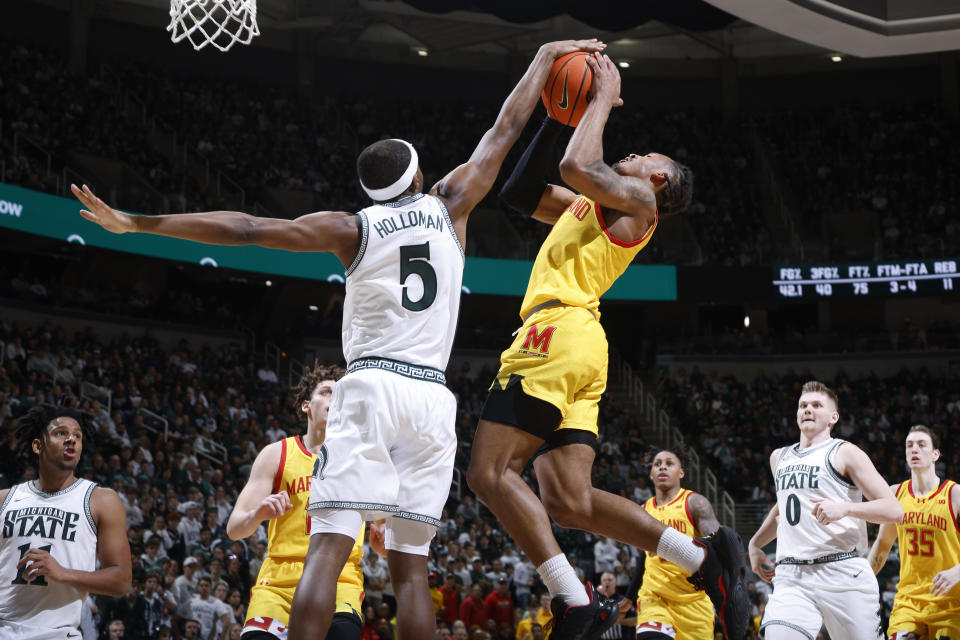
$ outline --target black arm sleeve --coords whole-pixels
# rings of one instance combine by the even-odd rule
[[[499,193],[500,198],[509,206],[518,212],[528,216],[534,213],[547,186],[546,180],[554,160],[554,151],[557,142],[566,127],[561,123],[550,118],[545,118],[544,122]]]

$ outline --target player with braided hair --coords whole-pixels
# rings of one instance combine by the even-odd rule
[[[714,638],[714,610],[710,599],[705,592],[696,590],[686,579],[686,574],[680,567],[654,554],[648,554],[644,563],[642,584],[637,595],[637,640],[661,640],[678,637],[693,640],[707,640]],[[660,522],[690,537],[712,535],[720,526],[710,502],[700,494],[681,487],[690,455],[687,448],[682,442],[668,447],[651,447],[646,458],[656,493],[643,504],[644,510]]]
[[[131,558],[126,533],[126,515],[116,492],[75,475],[85,440],[93,435],[88,415],[71,408],[42,404],[32,408],[20,420],[15,434],[21,451],[37,456],[38,478],[0,492],[0,637],[12,640],[23,638],[42,640],[78,638],[82,604],[89,592],[120,597],[131,585]]]

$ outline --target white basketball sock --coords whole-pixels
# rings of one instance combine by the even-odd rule
[[[549,559],[537,567],[537,571],[552,597],[561,597],[565,603],[571,606],[579,606],[588,604],[590,600],[583,585],[579,580],[574,569],[570,564],[565,555],[561,553]]]
[[[658,542],[656,554],[660,557],[679,566],[692,575],[698,571],[703,561],[706,552],[702,547],[694,543],[693,539],[668,526],[664,531]]]

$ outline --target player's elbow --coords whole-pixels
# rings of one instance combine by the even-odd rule
[[[566,184],[578,192],[584,192],[585,185],[589,183],[589,178],[586,167],[575,157],[571,157],[567,155],[563,159],[560,164],[560,173],[561,177]]]
[[[227,536],[232,540],[236,541],[241,539],[245,537],[243,531],[236,525],[228,522],[226,529]]]
[[[124,569],[118,568],[117,575],[106,587],[101,594],[117,598],[122,597],[129,591],[132,583],[132,568],[129,566]]]
[[[895,524],[902,521],[904,514],[901,504],[894,498],[889,498],[887,500],[888,506],[887,504],[886,514],[889,518],[884,522]]]

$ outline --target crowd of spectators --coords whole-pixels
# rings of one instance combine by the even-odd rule
[[[43,191],[65,193],[61,171],[68,163],[68,153],[79,153],[124,163],[137,175],[180,207],[207,209],[223,208],[224,202],[210,189],[154,148],[150,141],[151,130],[135,110],[123,108],[124,94],[101,73],[75,75],[68,72],[66,61],[60,56],[35,49],[0,41],[0,118],[3,128],[0,133],[5,182]],[[152,192],[129,183],[126,189],[119,189],[117,206],[153,212],[158,211],[158,203]],[[81,179],[77,176],[67,176],[71,180]]]
[[[178,209],[223,208],[225,199],[208,183],[157,149],[156,127],[195,151],[245,190],[248,203],[262,202],[267,188],[317,192],[330,209],[356,210],[366,203],[355,178],[352,157],[367,143],[383,137],[404,137],[423,150],[425,181],[429,185],[464,160],[497,113],[499,102],[391,99],[389,109],[370,99],[345,94],[306,102],[290,91],[276,87],[254,90],[240,81],[172,76],[163,68],[125,61],[97,62],[93,73],[71,76],[61,56],[9,43],[1,43],[0,147],[5,181],[45,191],[64,190],[58,172],[70,151],[123,161]],[[637,260],[732,265],[768,264],[785,258],[767,226],[760,186],[770,173],[758,165],[755,142],[771,150],[776,175],[806,245],[829,258],[889,259],[956,255],[960,244],[955,176],[960,158],[951,144],[954,128],[931,104],[909,107],[855,107],[743,114],[733,121],[723,121],[718,113],[693,109],[666,111],[634,107],[614,114],[607,127],[605,152],[609,160],[634,152],[661,151],[692,167],[696,175],[694,202],[686,223],[700,247],[697,255],[669,256],[655,243]],[[476,233],[471,251],[484,255],[531,258],[549,228],[508,211],[496,198],[497,184],[482,206],[502,208],[521,241],[519,253],[500,255],[510,245]],[[848,244],[823,223],[833,213],[873,212],[876,217],[868,250]],[[157,211],[152,195],[133,189],[121,207]],[[524,136],[504,165],[512,167],[528,138]],[[50,152],[53,174],[32,143]],[[28,137],[14,146],[14,133]]]
[[[904,107],[811,109],[758,116],[758,128],[774,153],[802,235],[827,250],[827,258],[896,259],[953,256],[960,252],[960,193],[954,177],[960,167],[960,154],[951,141],[956,139],[957,123],[944,117],[938,104],[912,104]],[[837,237],[833,237],[822,223],[833,213],[873,213],[871,226],[855,230],[877,241],[855,254]]]

